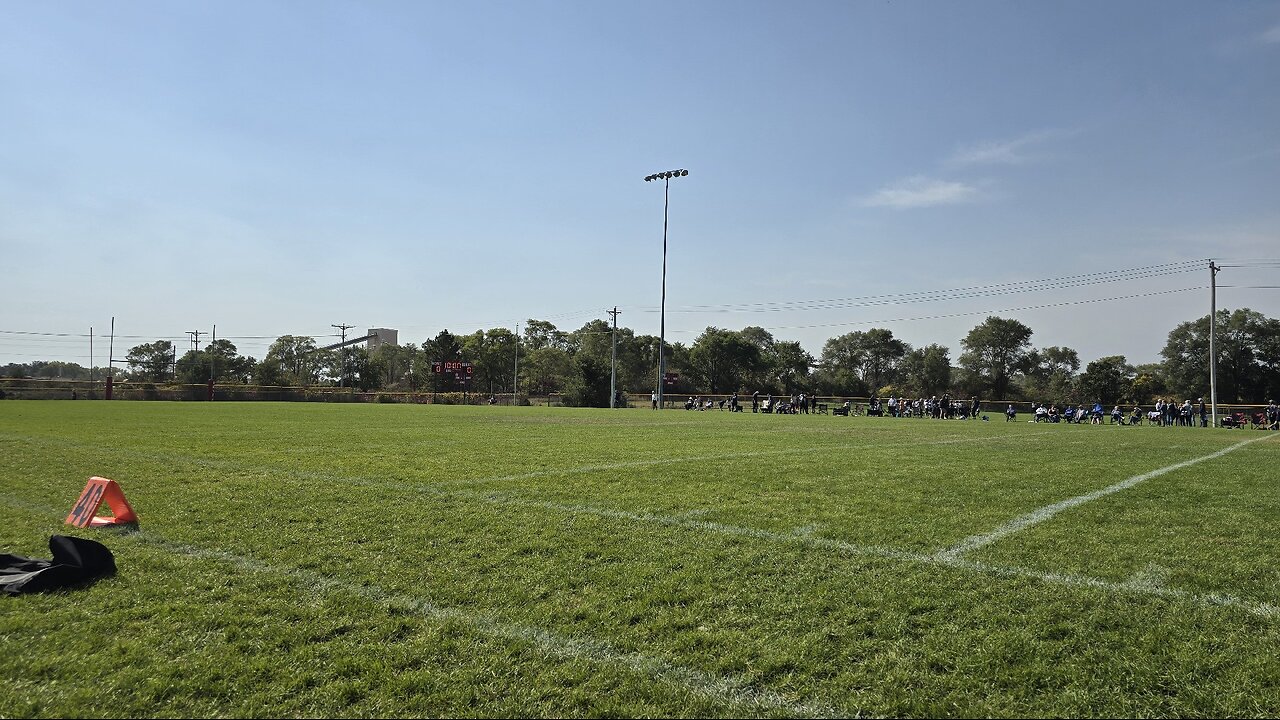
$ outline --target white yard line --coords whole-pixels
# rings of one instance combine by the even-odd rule
[[[1181,462],[1128,478],[1105,488],[1064,500],[1038,509],[1014,519],[992,531],[967,537],[951,547],[937,553],[940,559],[959,556],[990,544],[1012,534],[1045,521],[1064,511],[1132,487],[1156,477],[1226,455],[1252,443],[1268,439],[1269,434],[1238,443],[1213,453]]]
[[[408,607],[434,622],[461,622],[490,637],[526,642],[551,655],[564,658],[586,659],[616,666],[644,677],[685,689],[696,695],[724,703],[804,717],[851,717],[851,711],[794,698],[766,689],[756,688],[743,681],[676,664],[660,658],[616,648],[607,642],[588,637],[561,635],[541,627],[504,621],[490,614],[445,607],[417,597],[388,591],[375,584],[356,585],[349,579],[336,579],[296,567],[280,565],[222,550],[172,542],[149,531],[139,531],[117,536],[195,559],[229,564],[240,570],[294,579],[311,590],[328,594],[353,593],[386,607]],[[0,496],[0,503],[41,515],[56,513],[55,509],[8,496]]]
[[[233,553],[174,543],[147,532],[140,532],[130,536],[155,547],[197,558],[229,563],[243,570],[293,578],[318,590],[328,593],[350,592],[387,607],[410,607],[430,620],[463,622],[486,636],[529,643],[548,654],[564,658],[586,659],[621,667],[638,675],[686,689],[696,695],[727,704],[782,711],[787,714],[805,717],[850,717],[849,711],[785,696],[767,689],[755,688],[740,680],[672,663],[660,658],[616,648],[604,641],[582,636],[567,636],[536,626],[504,621],[490,614],[440,606],[427,600],[385,590],[374,584],[355,586],[348,579],[339,580],[295,567],[275,565]]]
[[[949,436],[941,439],[921,442],[901,442],[870,444],[851,443],[737,452],[698,456],[679,456],[562,468],[552,468],[524,473],[453,479],[430,484],[439,487],[508,482],[679,464],[715,462],[828,451],[871,450],[1000,441],[1053,434],[1055,430],[1029,433],[975,437]],[[118,448],[107,448],[97,444],[58,438],[19,436],[21,441],[48,446],[86,448],[103,455],[116,455],[136,459],[141,457],[185,467],[193,465],[212,469],[253,470],[277,476],[289,476],[304,479],[322,479],[353,484],[367,481],[371,484],[385,485],[404,484],[403,480],[383,478],[368,478],[294,470],[241,463],[234,460],[193,458],[189,455],[164,452],[147,452]]]
[[[976,437],[953,436],[939,440],[919,442],[903,442],[872,444],[839,444],[757,451],[745,451],[699,456],[684,456],[648,459],[606,464],[551,469],[526,473],[444,481],[438,485],[468,485],[516,481],[548,477],[556,477],[677,464],[719,462],[724,461],[797,454],[809,455],[817,452],[859,450],[958,444],[1014,439],[1050,434],[1053,430],[1019,435],[1007,435]]]
[[[204,465],[253,470],[305,480],[326,480],[361,485],[398,487],[443,497],[461,497],[489,504],[521,508],[534,508],[574,514],[581,514],[629,522],[661,525],[712,534],[748,537],[769,542],[799,544],[846,554],[925,564],[994,576],[1030,578],[1049,584],[1077,588],[1090,588],[1112,593],[1161,598],[1188,602],[1206,608],[1225,607],[1238,609],[1262,618],[1280,618],[1280,605],[1250,600],[1224,593],[1199,593],[1157,586],[1137,578],[1127,582],[1116,582],[1089,576],[1049,572],[1017,566],[1003,566],[969,560],[951,552],[923,553],[886,547],[858,545],[805,533],[783,533],[706,521],[690,514],[671,516],[528,499],[501,492],[443,488],[435,484],[281,470],[224,461],[195,461]],[[1265,436],[1246,441],[1209,455],[1180,463],[1124,481],[1128,487],[1161,474],[1221,456],[1250,443],[1270,437]],[[11,506],[33,511],[58,512],[50,508],[39,508],[17,498],[0,496],[0,501]],[[602,466],[574,468],[559,471],[565,473],[589,472]],[[1098,497],[1123,489],[1119,484],[1093,494]],[[642,461],[636,464],[661,464],[668,461]],[[948,444],[958,440],[942,440],[932,444]]]
[[[475,499],[494,504],[516,507],[532,507],[572,514],[589,515],[602,518],[674,527],[711,534],[745,537],[777,544],[795,544],[857,556],[882,558],[887,560],[931,565],[988,575],[1034,579],[1049,584],[1080,588],[1092,588],[1115,594],[1133,595],[1185,601],[1203,607],[1233,607],[1262,618],[1280,618],[1280,605],[1254,601],[1223,593],[1200,593],[1158,586],[1137,577],[1125,582],[1118,582],[1082,575],[1048,572],[1017,566],[1006,566],[968,560],[959,556],[936,553],[924,553],[881,546],[861,545],[816,536],[803,527],[786,533],[713,522],[680,516],[640,513],[582,505],[558,503],[475,493]]]
[[[575,515],[585,515],[633,523],[657,525],[687,530],[709,535],[744,537],[776,544],[795,544],[852,556],[881,558],[892,561],[930,565],[991,576],[1027,578],[1053,585],[1101,590],[1108,593],[1182,601],[1206,608],[1234,608],[1265,619],[1280,618],[1280,605],[1250,600],[1226,593],[1200,593],[1155,585],[1138,575],[1123,583],[1084,575],[1050,572],[1029,568],[974,561],[955,555],[917,552],[882,546],[861,545],[822,537],[803,531],[779,532],[707,521],[684,515],[672,516],[520,498],[506,494],[463,491],[444,492],[430,486],[421,486],[420,490],[441,496],[460,497],[499,506],[539,509]],[[0,503],[38,514],[58,514],[55,509],[0,494]],[[201,551],[212,557],[236,557],[219,551]]]

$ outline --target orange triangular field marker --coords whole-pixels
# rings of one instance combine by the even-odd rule
[[[96,476],[90,478],[65,522],[80,528],[91,526],[98,527],[137,523],[137,516],[125,497],[122,489],[116,481]],[[104,501],[107,503],[114,517],[94,516]]]

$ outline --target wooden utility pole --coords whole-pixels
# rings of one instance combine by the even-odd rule
[[[616,349],[617,341],[616,337],[617,329],[617,316],[620,312],[615,305],[612,311],[607,311],[612,317],[612,340],[611,369],[610,408],[617,408],[616,370]]]
[[[341,347],[342,357],[342,369],[340,373],[340,387],[344,386],[345,375],[348,373],[347,360],[347,350],[345,347],[345,339],[346,331],[353,328],[354,326],[343,324],[331,324],[330,326],[341,330],[341,341],[344,345]]]
[[[1217,427],[1218,423],[1217,416],[1216,387],[1216,274],[1221,268],[1210,261],[1209,266],[1211,277],[1211,305],[1209,337],[1209,358],[1211,415],[1212,427]]]

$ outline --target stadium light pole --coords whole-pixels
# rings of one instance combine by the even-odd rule
[[[652,174],[644,178],[647,183],[659,179],[664,179],[664,214],[663,247],[662,284],[660,313],[660,339],[657,396],[659,409],[664,409],[665,359],[665,289],[667,258],[667,239],[669,196],[669,180],[673,177],[683,177],[689,174],[687,170],[681,169]]]

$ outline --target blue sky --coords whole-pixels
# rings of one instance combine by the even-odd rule
[[[62,358],[88,364],[87,329],[102,337],[115,316],[118,357],[136,343],[165,338],[186,349],[186,331],[213,329],[259,359],[278,334],[334,334],[331,324],[397,328],[404,343],[544,318],[569,331],[617,306],[620,324],[657,335],[661,284],[663,190],[644,175],[683,167],[691,173],[671,183],[666,325],[668,340],[689,343],[706,327],[762,326],[818,355],[826,338],[882,326],[916,346],[938,342],[960,355],[960,339],[989,313],[1018,318],[1034,329],[1032,344],[1073,346],[1085,362],[1117,353],[1136,363],[1155,361],[1170,329],[1209,311],[1207,260],[1280,258],[1280,2],[912,3],[297,2],[0,3],[0,252],[7,262],[0,290],[0,363]],[[1280,290],[1233,286],[1219,291],[1219,307],[1249,307],[1280,318]],[[1157,267],[1116,282],[1040,284],[1034,292],[957,291],[1013,283]],[[1218,275],[1223,285],[1277,285],[1276,268],[1239,267]],[[917,303],[902,294],[953,289]]]

